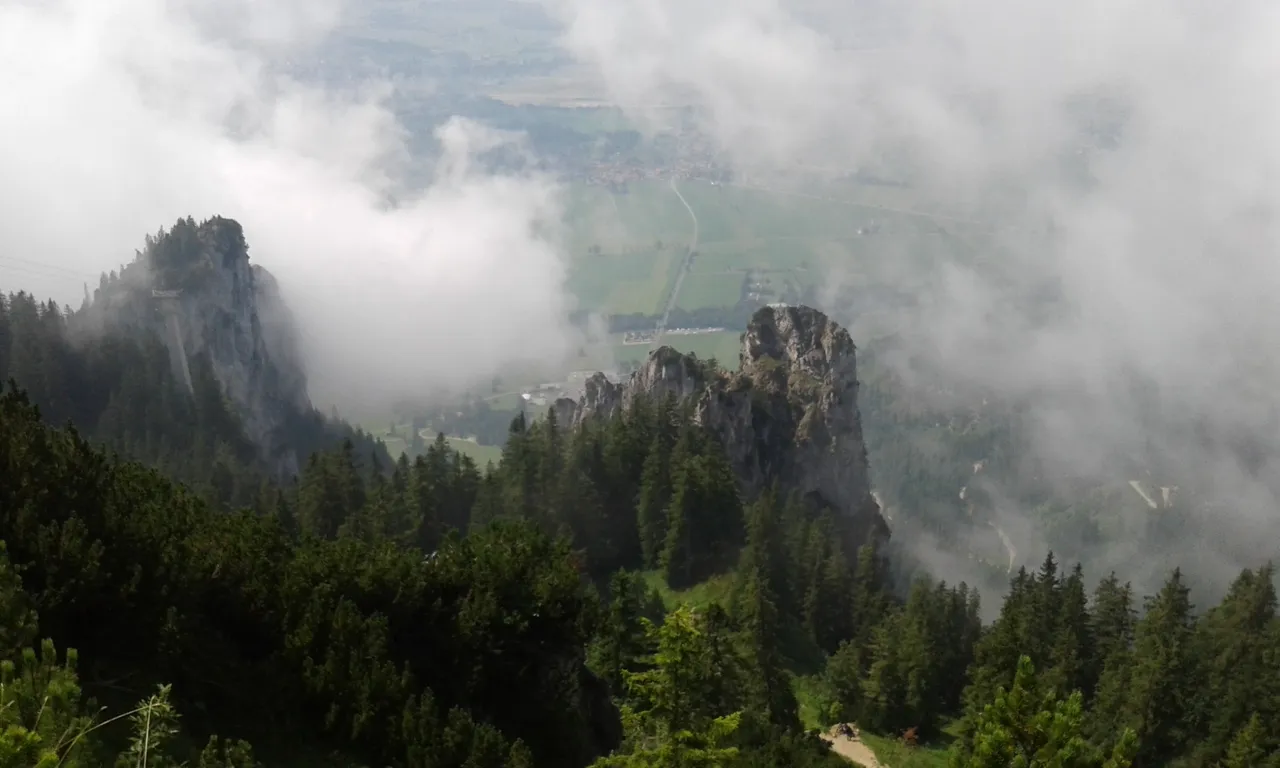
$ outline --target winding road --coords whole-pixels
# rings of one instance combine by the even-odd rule
[[[673,177],[670,181],[671,190],[675,193],[691,216],[694,227],[692,238],[685,255],[679,267],[677,277],[670,294],[660,322],[656,329],[651,346],[654,350],[660,345],[668,323],[669,316],[677,301],[685,276],[689,269],[693,255],[697,248],[699,237],[699,222],[696,214],[692,207],[679,190]]]

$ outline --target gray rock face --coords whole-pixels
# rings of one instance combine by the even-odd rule
[[[647,362],[624,383],[614,384],[599,374],[588,380],[583,396],[572,413],[573,423],[617,417],[638,396],[661,398],[671,394],[683,401],[692,401],[694,418],[719,438],[748,499],[778,482],[785,492],[797,491],[811,501],[834,508],[847,520],[854,539],[887,538],[889,532],[870,489],[867,457],[857,404],[858,387],[855,346],[847,331],[815,309],[801,306],[764,307],[753,316],[743,337],[739,372],[711,371],[707,364],[665,346],[651,353]],[[556,416],[565,424],[570,411],[561,405]]]
[[[144,331],[165,342],[179,380],[189,383],[199,356],[207,357],[213,373],[240,418],[246,436],[257,445],[263,457],[283,472],[297,472],[298,459],[284,435],[290,419],[311,409],[291,315],[283,303],[275,279],[261,267],[251,266],[241,226],[233,220],[217,217],[198,224],[189,219],[179,221],[170,231],[148,239],[146,252],[122,269],[119,282],[103,286],[81,321],[85,333]]]
[[[291,316],[282,301],[274,278],[260,267],[251,266],[240,224],[228,219],[213,219],[198,226],[196,252],[185,254],[184,274],[197,276],[180,280],[181,295],[169,301],[169,312],[176,314],[182,341],[179,349],[171,349],[171,354],[206,355],[227,397],[235,404],[247,437],[260,447],[265,457],[278,463],[283,471],[297,471],[297,457],[287,448],[282,433],[289,414],[310,408],[304,372],[298,356]]]

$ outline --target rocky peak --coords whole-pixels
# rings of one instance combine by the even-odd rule
[[[168,346],[178,376],[190,385],[192,360],[204,355],[228,399],[234,404],[247,437],[258,446],[264,457],[286,472],[297,472],[297,459],[285,438],[286,423],[294,415],[311,409],[291,315],[282,300],[275,279],[262,268],[250,264],[247,245],[239,222],[216,216],[198,224],[190,218],[180,220],[169,230],[150,237],[135,262],[124,268],[118,281],[103,285],[93,303],[103,328],[139,326],[154,334]]]
[[[871,494],[866,453],[857,403],[856,347],[847,331],[817,310],[803,306],[765,307],[755,313],[743,335],[739,372],[728,372],[664,346],[652,352],[646,363],[625,382],[614,384],[599,374],[588,380],[581,400],[572,409],[566,404],[556,405],[561,422],[615,418],[637,397],[674,397],[692,403],[695,420],[719,438],[747,497],[755,496],[777,482],[785,492],[797,491],[813,503],[833,508],[846,519],[856,544],[873,537],[887,537],[889,531]]]

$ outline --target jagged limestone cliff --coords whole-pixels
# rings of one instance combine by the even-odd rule
[[[797,491],[814,504],[831,507],[841,515],[855,539],[886,538],[889,532],[870,489],[867,456],[857,404],[858,387],[855,346],[847,331],[816,310],[805,306],[763,307],[753,316],[743,336],[739,372],[724,372],[665,346],[651,353],[647,362],[625,382],[614,384],[599,373],[587,381],[583,397],[577,402],[563,400],[556,404],[557,416],[563,424],[614,418],[637,396],[664,397],[669,394],[691,405],[695,419],[719,438],[747,497],[752,497],[777,482],[784,492]]]
[[[198,356],[205,358],[239,418],[244,433],[260,450],[263,457],[285,474],[297,471],[298,457],[286,438],[290,422],[311,411],[304,370],[298,355],[292,318],[270,273],[250,263],[242,227],[234,220],[216,217],[198,224],[190,218],[178,221],[170,230],[148,238],[145,250],[109,286],[105,281],[89,311],[101,331],[137,329],[154,334],[168,345],[177,376],[191,386],[191,366]]]

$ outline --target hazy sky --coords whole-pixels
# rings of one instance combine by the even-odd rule
[[[560,238],[561,204],[558,189],[546,178],[523,175],[494,176],[476,171],[473,155],[518,139],[458,119],[438,128],[443,151],[432,187],[414,190],[401,185],[405,132],[383,103],[389,91],[377,84],[357,84],[345,92],[315,90],[281,75],[281,64],[306,55],[343,20],[341,6],[330,0],[44,0],[0,0],[0,288],[25,288],[78,306],[84,281],[94,286],[100,272],[130,260],[145,236],[187,214],[200,219],[219,213],[244,223],[252,260],[276,274],[305,335],[313,395],[347,408],[434,388],[484,382],[501,364],[563,355],[568,343]]]
[[[1062,471],[1116,476],[1116,458],[1152,439],[1184,461],[1181,479],[1232,504],[1218,527],[1226,549],[1274,555],[1279,508],[1265,468],[1251,479],[1230,453],[1196,444],[1187,426],[1203,417],[1218,438],[1252,432],[1276,455],[1275,412],[1280,334],[1277,210],[1280,199],[1280,78],[1280,6],[1270,0],[1211,3],[1206,0],[898,0],[894,2],[834,0],[541,0],[565,26],[564,46],[580,60],[599,67],[616,99],[642,117],[644,105],[678,93],[700,109],[704,128],[730,158],[755,166],[809,163],[849,169],[877,163],[891,151],[925,204],[1000,221],[1003,232],[983,240],[985,268],[957,259],[939,266],[917,314],[899,319],[904,339],[946,376],[1035,402],[1040,451]],[[1154,383],[1167,428],[1142,427],[1131,384],[1136,379]],[[1025,312],[1024,292],[1058,296],[1053,311],[1036,318]],[[1089,134],[1089,122],[1119,127],[1118,143]]]

